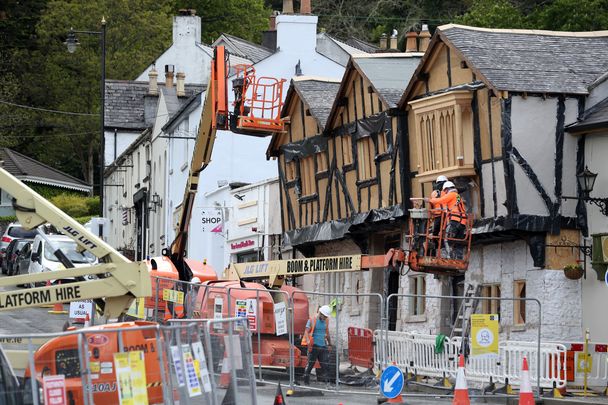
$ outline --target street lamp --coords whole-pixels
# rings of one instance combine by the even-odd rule
[[[69,53],[74,53],[80,44],[76,35],[77,34],[97,35],[100,37],[101,51],[101,90],[100,133],[100,162],[99,185],[100,207],[100,217],[104,217],[104,180],[105,158],[105,79],[106,75],[105,62],[106,50],[105,46],[106,32],[106,21],[104,17],[101,18],[101,31],[82,31],[74,30],[71,28],[64,43],[66,46]]]
[[[592,203],[599,207],[601,212],[604,216],[608,216],[608,198],[601,198],[589,197],[589,196],[593,189],[596,178],[598,174],[591,172],[586,166],[584,171],[576,175],[578,184],[579,187],[583,196],[581,197],[576,197],[564,196],[561,198],[565,200],[572,199]]]

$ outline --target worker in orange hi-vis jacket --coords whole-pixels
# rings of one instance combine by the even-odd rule
[[[464,239],[466,234],[467,213],[464,202],[454,184],[450,181],[446,181],[443,185],[443,189],[446,193],[442,197],[427,199],[432,204],[438,204],[446,207],[447,213],[446,239],[446,249],[447,253],[446,257],[456,259],[462,259],[463,255],[463,242],[448,239]]]
[[[439,236],[441,229],[441,219],[442,213],[445,207],[440,204],[435,204],[431,203],[430,206],[431,210],[430,211],[431,216],[433,225],[431,231],[432,236],[436,237]],[[449,179],[444,175],[439,175],[436,180],[432,191],[429,199],[435,199],[443,196],[448,192],[443,190],[443,186]],[[429,243],[429,255],[434,255],[434,251],[438,246],[438,240],[434,237]]]

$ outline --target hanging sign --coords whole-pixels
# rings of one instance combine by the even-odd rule
[[[89,315],[89,319],[92,320],[94,315],[93,310],[93,300],[88,300],[86,301],[73,301],[70,303],[69,316],[71,318],[82,319],[83,321],[86,317],[86,315]]]
[[[129,351],[131,352],[114,353],[115,370],[119,395],[119,403],[122,405],[142,405],[148,403],[146,373],[145,368],[144,351]]]
[[[211,392],[212,390],[209,373],[207,366],[206,359],[202,343],[199,341],[192,343],[192,351],[197,363],[198,367],[199,376],[202,382],[204,392]]]
[[[286,307],[284,302],[279,302],[274,304],[274,311],[275,325],[276,335],[279,336],[287,334],[287,324],[286,311]]]
[[[65,382],[65,375],[48,375],[43,377],[43,381],[44,403],[52,405],[67,405],[66,389]]]
[[[176,373],[178,384],[181,388],[186,385],[183,369],[181,356],[179,354],[179,350],[178,346],[171,346],[171,352],[173,363],[174,368]]]
[[[480,357],[493,358],[498,357],[499,351],[499,331],[498,314],[471,314],[471,330],[472,348],[471,357]]]
[[[182,347],[183,362],[185,371],[187,387],[189,395],[189,397],[194,397],[202,395],[201,387],[200,386],[198,376],[195,368],[194,359],[191,352],[189,344],[183,344]]]
[[[176,303],[179,304],[183,304],[184,300],[184,294],[182,291],[178,291],[173,289],[163,289],[163,300]]]
[[[247,302],[247,317],[249,324],[249,329],[253,331],[257,330],[257,300],[255,299],[248,299]]]

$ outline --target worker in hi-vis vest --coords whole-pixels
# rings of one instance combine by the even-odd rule
[[[464,202],[454,184],[450,181],[446,181],[443,186],[443,190],[448,192],[441,197],[428,199],[431,204],[439,204],[443,206],[447,209],[447,223],[445,232],[446,236],[446,248],[447,254],[443,257],[455,259],[462,259],[463,257],[465,238],[466,234],[467,214]]]
[[[435,204],[431,203],[430,211],[432,219],[432,225],[431,234],[433,237],[438,237],[441,231],[441,223],[442,213],[445,207],[440,204]],[[436,180],[429,199],[439,198],[447,194],[447,190],[443,190],[443,186],[449,179],[444,175],[439,175]],[[429,243],[429,255],[434,255],[438,245],[438,240],[434,238]]]
[[[329,360],[329,351],[331,347],[331,340],[329,332],[329,318],[331,314],[331,309],[328,305],[324,305],[319,308],[317,316],[308,320],[303,338],[301,344],[308,347],[308,363],[305,371],[304,382],[306,385],[310,385],[310,373],[316,362],[318,360],[320,364],[320,373],[317,373],[317,382],[320,376],[326,377],[327,368],[327,364]]]
[[[198,288],[201,282],[201,281],[198,277],[194,277],[191,281],[192,285],[183,285],[183,283],[176,283],[173,289],[177,291],[184,292],[184,301],[181,303],[176,303],[169,301],[165,301],[165,308],[164,321],[167,322],[171,319],[177,319],[192,318],[193,311],[196,307],[196,300],[198,293]]]

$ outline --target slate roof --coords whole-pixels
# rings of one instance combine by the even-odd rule
[[[316,51],[320,54],[337,63],[343,66],[347,65],[352,55],[365,54],[365,51],[347,44],[324,32],[317,34],[316,43]]]
[[[273,54],[273,51],[261,45],[256,44],[241,38],[236,37],[226,33],[222,33],[220,36],[211,46],[215,46],[223,42],[231,53],[250,60],[254,63],[256,63],[264,59]]]
[[[35,183],[84,192],[90,193],[92,189],[91,185],[81,180],[24,155],[8,148],[0,148],[0,157],[3,162],[3,168],[17,178],[23,181]]]
[[[608,31],[586,32],[561,32],[551,31],[486,29],[449,24],[438,27],[437,34],[440,38],[460,51],[473,70],[478,72],[497,90],[538,93],[588,94],[588,86],[602,74],[608,70]]]
[[[391,108],[396,107],[421,59],[421,54],[392,53],[394,54],[377,54],[366,56],[354,56],[352,60],[354,64],[358,69],[370,82],[380,96]]]
[[[355,48],[367,53],[375,53],[379,51],[381,49],[377,46],[369,43],[360,39],[354,37],[350,37],[344,42],[348,45]]]
[[[155,104],[158,96],[151,96],[147,95],[149,82],[138,81],[116,80],[106,80],[106,87],[105,116],[105,127],[132,130],[136,132],[140,131],[152,125],[152,122],[146,122],[145,109],[146,103],[146,99],[153,100]],[[204,90],[204,86],[196,84],[185,84],[186,97],[179,97],[181,103],[186,102],[191,96]],[[164,83],[159,83],[159,92],[164,88]]]
[[[340,81],[336,80],[321,78],[306,78],[296,78],[291,82],[297,93],[309,108],[311,115],[318,121],[320,128],[324,128],[330,113],[332,105],[340,86]]]
[[[566,126],[565,128],[567,132],[578,133],[601,128],[608,129],[608,97],[584,112],[581,118],[575,123]]]

